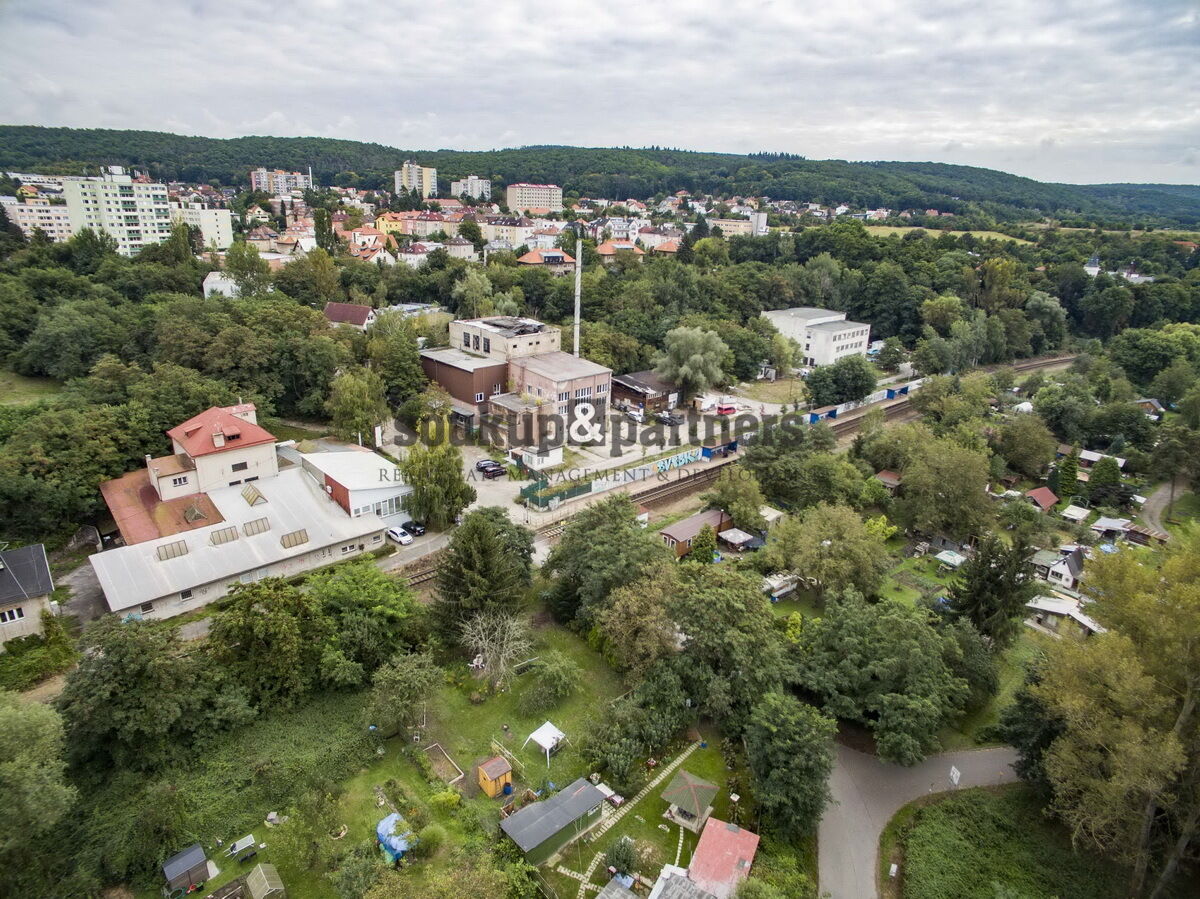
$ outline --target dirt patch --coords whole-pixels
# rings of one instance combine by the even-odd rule
[[[532,616],[531,625],[534,630],[540,630],[552,626],[554,623],[552,614],[547,609],[541,609]]]
[[[864,727],[851,722],[839,721],[838,729],[834,739],[839,743],[857,751],[874,756],[876,752],[876,746],[875,739],[872,733]]]
[[[464,778],[465,774],[453,761],[439,743],[434,743],[424,749],[436,774],[447,784],[453,784]]]
[[[65,684],[66,672],[49,678],[31,689],[21,693],[22,698],[28,701],[34,701],[44,703],[50,703],[60,694]]]

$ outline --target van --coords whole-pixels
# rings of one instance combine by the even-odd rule
[[[719,403],[716,407],[716,414],[722,416],[733,415],[736,411],[736,407],[730,403]]]

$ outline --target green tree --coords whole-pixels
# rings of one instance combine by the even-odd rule
[[[369,560],[361,560],[313,573],[305,581],[306,590],[320,603],[323,614],[332,619],[338,647],[347,659],[361,666],[364,673],[369,674],[400,650],[415,641],[420,609],[411,591],[404,582],[388,575]]]
[[[714,555],[717,551],[717,540],[716,533],[712,526],[706,524],[692,541],[692,545],[686,556],[687,560],[695,563],[707,565],[714,563]]]
[[[451,296],[456,302],[455,309],[457,317],[461,319],[478,318],[495,312],[492,298],[493,286],[487,274],[476,268],[468,268],[451,289]]]
[[[663,351],[655,355],[653,362],[654,372],[679,388],[681,404],[723,382],[724,378],[723,370],[731,351],[715,332],[698,328],[678,327],[667,333]]]
[[[1067,501],[1078,492],[1078,451],[1073,449],[1071,453],[1062,459],[1058,467],[1058,487],[1056,494]]]
[[[475,221],[469,219],[465,219],[459,224],[457,236],[472,243],[476,251],[481,251],[486,241],[483,239],[481,230],[479,226]]]
[[[416,336],[405,320],[397,314],[389,313],[378,318],[367,334],[367,351],[373,371],[382,379],[387,399],[392,406],[398,406],[418,396],[428,384],[421,365]]]
[[[997,647],[1007,646],[1015,639],[1026,611],[1026,604],[1038,592],[1029,560],[1030,548],[1020,538],[1009,545],[994,535],[988,535],[977,547],[975,552],[961,567],[949,594],[951,614],[967,620]]]
[[[761,512],[766,503],[757,479],[744,465],[727,465],[722,468],[712,492],[704,495],[704,500],[709,507],[720,509],[729,514],[735,526],[752,533],[764,529],[766,525]]]
[[[1159,431],[1159,438],[1153,453],[1153,461],[1156,470],[1166,475],[1169,483],[1169,500],[1165,513],[1166,517],[1170,519],[1175,499],[1176,483],[1180,476],[1200,471],[1200,435],[1177,423],[1167,423],[1162,425]]]
[[[668,551],[659,536],[639,524],[635,506],[626,494],[618,494],[586,507],[569,520],[557,545],[552,549],[543,569],[545,573],[555,578],[550,597],[551,607],[559,620],[567,623],[576,622],[584,628],[590,627],[596,616],[606,608],[612,592],[639,579],[668,556]]]
[[[878,365],[886,371],[895,372],[904,360],[904,352],[903,345],[897,336],[888,337],[879,353],[877,361]]]
[[[762,564],[769,570],[794,572],[812,580],[818,590],[825,595],[852,587],[866,594],[876,594],[892,561],[878,532],[869,531],[860,516],[848,507],[819,504],[798,515],[789,516],[771,530],[765,547],[761,552]]]
[[[438,572],[438,598],[435,608],[435,614],[444,633],[456,635],[463,622],[486,609],[513,613],[518,610],[529,582],[529,559],[507,534],[509,527],[529,534],[527,530],[509,522],[503,523],[480,509],[467,514],[452,536],[445,559]],[[497,510],[505,517],[503,510]]]
[[[401,472],[406,483],[413,488],[408,501],[408,510],[415,519],[437,529],[445,529],[469,505],[475,500],[476,492],[466,481],[463,475],[461,451],[455,446],[447,442],[436,446],[429,446],[418,443],[409,449],[401,462]]]
[[[657,661],[674,653],[678,642],[676,627],[667,609],[680,587],[678,566],[663,558],[643,578],[613,590],[607,607],[598,617],[593,634],[603,638],[617,668],[629,672],[631,682],[640,682]]]
[[[937,730],[962,710],[970,692],[967,683],[955,675],[946,661],[949,640],[932,625],[927,613],[902,602],[887,600],[872,606],[851,589],[840,597],[827,597],[824,615],[805,623],[791,652],[798,669],[798,684],[819,698],[824,712],[830,716],[858,721],[874,731],[879,758],[913,765],[938,747]]]
[[[1013,470],[1032,478],[1039,477],[1045,468],[1055,457],[1057,441],[1043,422],[1036,415],[1020,414],[1010,419],[1001,427],[998,439],[998,452]]]
[[[801,838],[815,831],[829,797],[828,781],[833,765],[832,738],[838,726],[833,719],[823,716],[817,709],[790,696],[778,693],[768,693],[755,705],[745,735],[746,754],[755,796],[773,830],[789,838]]]
[[[532,679],[533,683],[526,686],[519,697],[518,706],[523,715],[539,715],[558,705],[575,691],[582,682],[582,670],[571,658],[554,649],[541,654],[537,661],[531,664],[524,676]]]
[[[404,731],[421,717],[420,708],[432,695],[443,679],[443,673],[428,652],[396,654],[373,674],[367,719],[378,728],[381,735],[385,737]]]
[[[75,803],[76,791],[65,780],[64,729],[61,717],[50,707],[24,699],[16,693],[0,690],[0,790],[5,798],[0,808],[0,888],[8,895],[32,895],[40,873],[32,862],[40,854],[45,840],[49,841]]]
[[[1094,491],[1098,489],[1119,486],[1121,482],[1120,469],[1115,459],[1110,456],[1105,456],[1094,464],[1091,470],[1088,482],[1089,491]]]
[[[270,268],[266,260],[262,259],[257,248],[243,241],[235,241],[225,253],[224,266],[226,273],[235,283],[240,296],[251,296],[267,292],[271,286],[271,277]]]
[[[903,471],[904,495],[898,507],[909,525],[925,532],[961,538],[982,533],[992,519],[993,513],[986,491],[989,475],[989,467],[985,454],[960,446],[949,438],[938,438],[919,447],[915,456]]]
[[[334,430],[337,435],[348,441],[358,441],[370,445],[374,439],[374,428],[385,422],[389,412],[387,402],[384,396],[384,383],[378,374],[368,369],[351,369],[340,374],[333,380],[326,408],[331,417]]]
[[[838,359],[835,363],[815,369],[806,380],[806,387],[810,396],[810,405],[820,407],[858,401],[866,397],[874,388],[876,381],[874,370],[864,356],[852,355]]]

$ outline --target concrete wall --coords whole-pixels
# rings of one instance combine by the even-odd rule
[[[264,479],[279,474],[274,442],[244,448],[240,447],[217,453],[196,457],[194,461],[196,466],[195,477],[199,484],[191,492],[207,492],[215,488],[229,486],[234,482],[244,482],[250,478]],[[244,463],[246,468],[235,472],[234,467]]]
[[[41,612],[50,610],[50,601],[47,595],[0,604],[0,612],[8,612],[19,608],[23,616],[14,620],[0,622],[0,651],[3,651],[3,643],[14,638],[42,634]]]

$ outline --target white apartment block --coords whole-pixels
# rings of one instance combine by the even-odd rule
[[[761,315],[770,321],[782,335],[795,341],[802,350],[801,364],[807,366],[829,365],[848,355],[865,355],[870,341],[870,325],[846,320],[846,313],[810,307],[798,307],[784,310],[764,311]]]
[[[171,203],[172,216],[173,220],[199,229],[206,248],[214,243],[219,250],[227,249],[233,243],[232,212],[227,208],[209,208],[198,202],[188,203]]]
[[[134,255],[146,246],[160,243],[170,236],[172,222],[166,186],[162,184],[137,182],[120,166],[110,166],[100,178],[74,178],[63,181],[72,234],[87,228],[106,232],[116,239],[119,253],[126,256]]]
[[[276,196],[287,195],[296,190],[312,189],[313,185],[311,169],[308,175],[298,172],[286,172],[282,170],[269,171],[264,166],[250,172],[250,179],[251,189],[255,191],[263,191]]]
[[[67,205],[53,205],[46,198],[36,197],[28,198],[23,202],[16,197],[0,196],[0,202],[9,220],[21,228],[26,237],[32,237],[35,229],[41,229],[51,241],[67,241],[73,235]]]
[[[506,202],[510,211],[515,214],[527,210],[547,210],[551,212],[563,212],[562,187],[555,185],[543,184],[517,183],[508,185],[506,189]]]
[[[437,178],[437,169],[433,167],[426,167],[406,160],[399,169],[394,172],[395,191],[398,193],[402,190],[419,193],[422,198],[436,197],[438,193]]]
[[[482,179],[473,174],[464,179],[451,181],[451,196],[458,197],[465,195],[477,200],[491,200],[492,185],[489,179]]]

